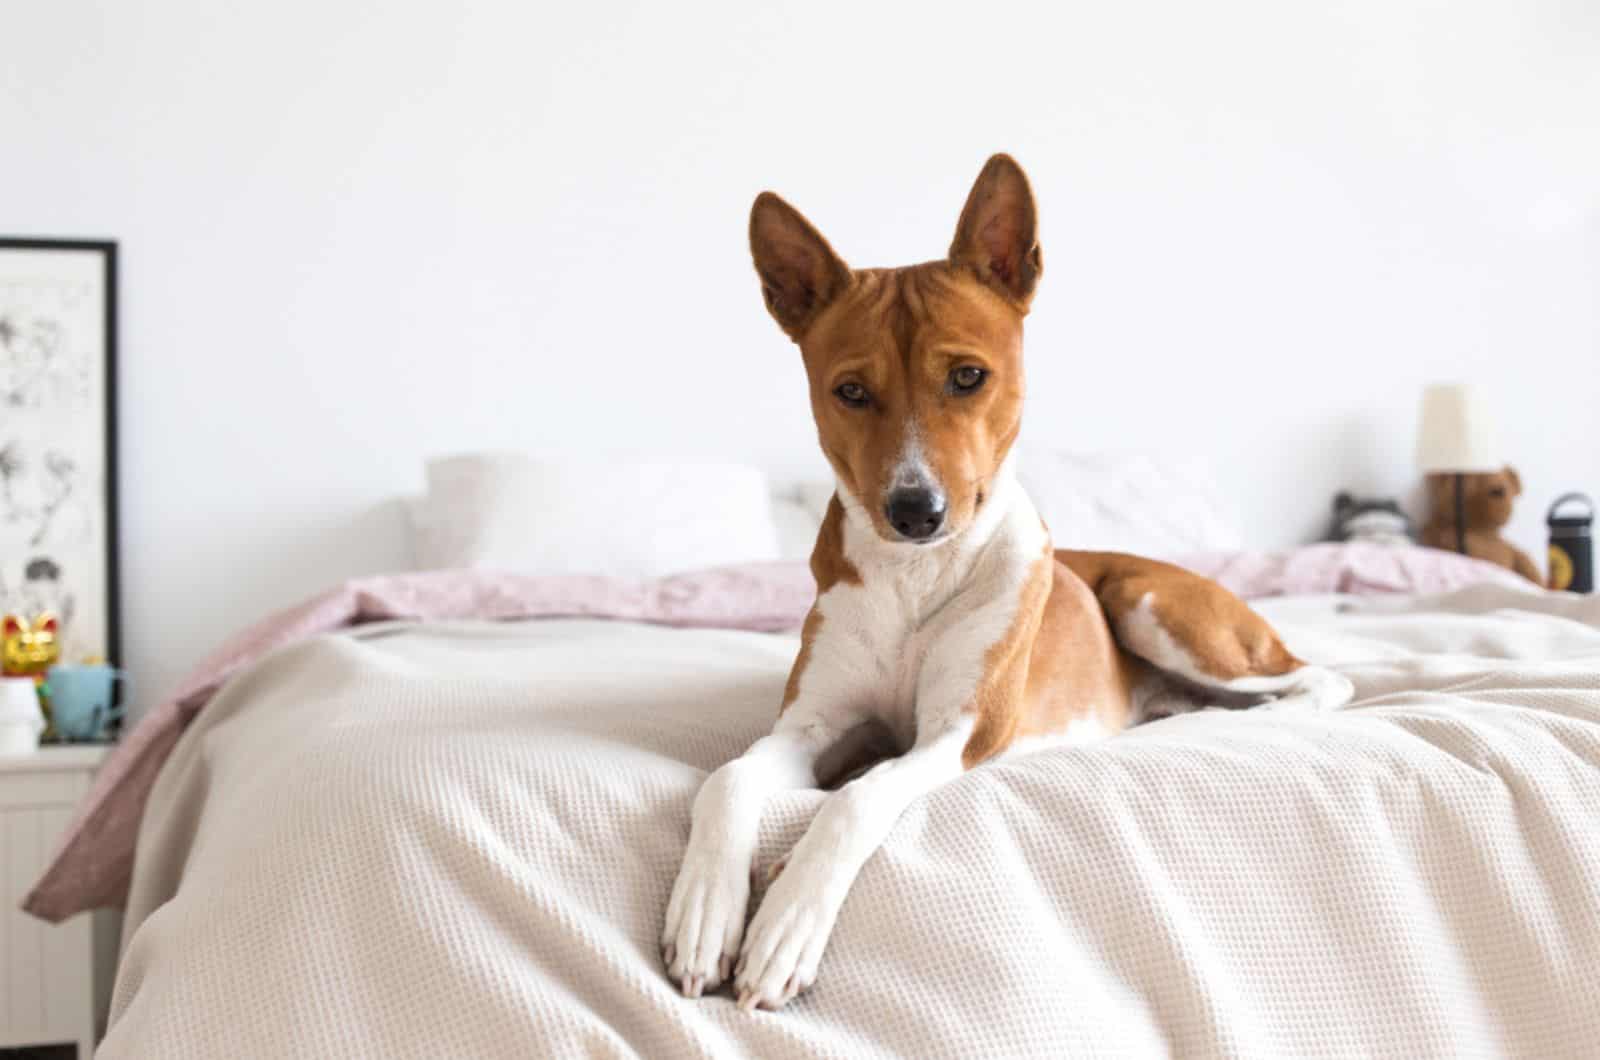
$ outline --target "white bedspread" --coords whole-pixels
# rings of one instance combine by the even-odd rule
[[[1600,1044],[1600,602],[1484,590],[1434,602],[1448,613],[1341,616],[1302,600],[1264,606],[1300,654],[1341,665],[1359,686],[1356,706],[1331,715],[1209,711],[1153,724],[1089,749],[1046,751],[983,767],[911,808],[850,893],[814,990],[778,1013],[741,1014],[725,996],[685,1001],[662,974],[656,944],[699,781],[768,727],[795,643],[779,636],[582,621],[370,630],[287,648],[231,684],[186,734],[164,771],[146,813],[105,1057],[942,1056],[1585,1056]],[[798,792],[771,804],[759,863],[776,858],[800,833],[821,796]]]

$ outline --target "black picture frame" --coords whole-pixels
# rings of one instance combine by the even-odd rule
[[[119,277],[118,244],[115,240],[95,239],[65,239],[0,236],[0,251],[88,252],[100,255],[103,302],[103,419],[104,471],[101,497],[105,543],[105,656],[112,665],[122,667],[120,548],[119,522],[118,409],[117,367],[118,359]]]

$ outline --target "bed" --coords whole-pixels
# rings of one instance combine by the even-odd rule
[[[743,1014],[725,996],[686,1001],[661,972],[656,941],[698,782],[766,729],[796,645],[792,635],[589,617],[498,621],[378,621],[288,642],[235,672],[182,732],[149,792],[128,899],[124,950],[103,1056],[690,1056],[1579,1055],[1600,1036],[1592,989],[1600,962],[1600,603],[1486,584],[1434,598],[1298,595],[1257,600],[1297,653],[1338,666],[1358,684],[1357,702],[1335,714],[1207,711],[1146,725],[1093,748],[1048,750],[986,766],[910,809],[850,894],[816,988],[780,1013]],[[799,792],[776,800],[765,816],[757,873],[796,840],[821,796]]]
[[[1185,562],[1252,599],[1300,656],[1341,669],[1358,688],[1351,706],[1332,713],[1209,710],[1151,723],[1089,748],[1044,750],[987,764],[911,807],[851,890],[814,988],[778,1013],[741,1013],[726,995],[684,999],[660,967],[658,936],[700,781],[770,727],[812,588],[802,563],[761,562],[661,579],[434,572],[350,582],[252,628],[222,648],[121,746],[28,907],[51,919],[99,904],[126,904],[123,950],[102,1057],[509,1056],[1584,1056],[1600,1042],[1600,827],[1600,599],[1541,592],[1468,560],[1420,550],[1330,544],[1266,555],[1234,551],[1192,556]],[[823,796],[799,791],[774,799],[763,819],[755,879],[797,840]]]

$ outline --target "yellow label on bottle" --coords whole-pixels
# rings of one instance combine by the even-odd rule
[[[1574,573],[1574,566],[1571,558],[1564,550],[1552,543],[1549,547],[1549,588],[1556,590],[1565,590],[1571,585]]]

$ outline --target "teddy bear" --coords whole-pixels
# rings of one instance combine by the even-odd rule
[[[1514,500],[1522,491],[1520,476],[1508,465],[1499,471],[1463,474],[1433,473],[1426,476],[1428,514],[1420,536],[1423,545],[1454,551],[1459,547],[1456,520],[1456,484],[1461,481],[1465,531],[1465,550],[1467,554],[1509,568],[1539,585],[1544,584],[1541,574],[1530,557],[1501,536],[1499,530],[1510,520]]]

